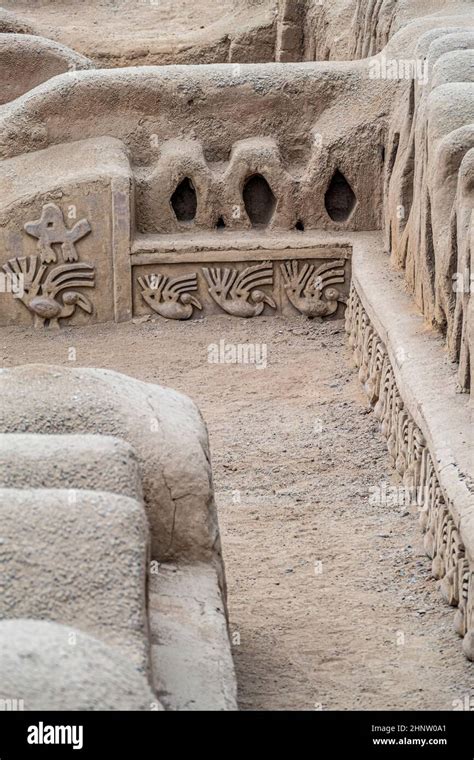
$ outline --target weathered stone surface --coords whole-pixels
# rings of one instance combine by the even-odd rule
[[[156,33],[155,12],[148,6],[119,40],[126,12],[110,21],[110,37],[84,13],[78,28],[54,1],[29,10],[27,2],[6,0],[18,16],[0,15],[0,29],[54,33],[65,43],[70,25],[75,47],[103,65],[206,63],[212,66],[143,66],[116,70],[86,70],[90,62],[72,51],[39,37],[6,35],[0,41],[7,104],[0,112],[0,268],[23,286],[23,292],[0,299],[0,324],[57,327],[131,318],[185,319],[223,312],[236,317],[299,313],[311,317],[342,317],[350,275],[349,256],[310,255],[309,234],[324,231],[327,253],[339,232],[339,250],[357,247],[358,254],[347,318],[357,366],[384,431],[394,466],[409,485],[423,484],[421,519],[433,572],[448,603],[458,606],[456,625],[467,655],[474,659],[472,501],[467,398],[456,393],[472,387],[474,338],[473,264],[474,144],[474,19],[465,0],[250,0],[222,1],[218,10],[185,0],[189,27],[171,41]],[[155,657],[160,688],[172,709],[198,704],[196,694],[207,694],[200,704],[228,709],[236,701],[226,653],[221,685],[219,652],[228,653],[220,610],[214,568],[223,587],[207,438],[200,416],[190,401],[172,392],[101,371],[29,367],[0,373],[4,410],[0,412],[0,433],[71,434],[81,439],[67,446],[72,462],[57,450],[58,442],[45,435],[43,469],[37,452],[24,456],[27,477],[14,460],[29,442],[21,439],[4,458],[5,484],[23,488],[65,485],[80,490],[89,459],[81,433],[117,436],[134,448],[139,466],[122,444],[91,440],[91,455],[112,468],[86,476],[91,487],[139,498],[142,479],[155,561],[181,563],[175,575],[168,565],[162,589],[153,582]],[[389,271],[389,262],[399,267],[428,326],[442,333],[451,359],[459,364],[458,383],[442,363],[441,340],[412,314],[411,302]],[[12,72],[20,55],[25,65],[14,82]],[[366,231],[383,229],[375,248]],[[203,645],[208,624],[214,638]],[[196,615],[204,609],[205,631]]]
[[[244,47],[248,49],[244,61],[262,63],[273,59],[275,40],[275,0],[223,0],[218,4],[180,0],[178,4],[161,0],[122,2],[112,10],[108,4],[89,2],[85,8],[52,0],[42,0],[40,8],[27,0],[3,0],[2,4],[11,12],[3,11],[5,31],[21,28],[30,31],[33,26],[35,33],[56,39],[94,59],[97,64],[104,67],[206,63],[216,63],[232,60],[232,47]],[[0,31],[2,27],[3,16],[0,16]]]
[[[0,432],[59,433],[89,433],[109,435],[124,439],[132,446],[138,457],[146,507],[151,530],[153,559],[164,560],[176,558],[190,560],[211,560],[220,565],[220,552],[216,512],[213,497],[207,433],[198,409],[190,399],[172,390],[141,382],[114,372],[96,369],[73,369],[40,365],[28,365],[0,371]]]
[[[116,649],[145,674],[149,667],[149,647],[146,614],[146,577],[149,552],[148,527],[142,505],[132,499],[99,491],[47,489],[0,489],[0,561],[1,569],[0,618],[34,618],[55,621],[91,634]]]
[[[459,381],[463,390],[469,390],[469,328],[462,314],[467,317],[471,274],[470,254],[465,255],[470,245],[469,222],[457,223],[460,215],[466,221],[466,205],[473,208],[472,179],[466,184],[466,170],[470,163],[465,164],[463,186],[461,191],[461,163],[473,146],[472,122],[474,118],[473,102],[474,60],[472,53],[474,33],[469,31],[461,32],[448,28],[425,34],[419,44],[419,50],[424,49],[429,78],[425,84],[407,84],[407,92],[394,114],[391,129],[385,212],[386,246],[391,252],[392,261],[406,270],[406,278],[417,304],[430,324],[445,333],[451,357],[460,363]]]
[[[138,459],[132,447],[123,440],[109,436],[95,435],[51,435],[43,434],[40,439],[36,434],[0,434],[0,488],[55,488],[106,491],[123,496],[127,496],[142,503],[143,493]]]
[[[213,568],[203,563],[182,565],[160,564],[154,567],[152,562],[149,594],[151,652],[154,674],[154,687],[164,706],[171,710],[237,710],[235,675],[230,647],[225,610],[221,595],[217,576]]]
[[[163,709],[143,675],[115,649],[71,626],[48,621],[26,619],[0,620],[0,704],[3,709],[23,709],[29,711],[156,711]]]
[[[92,64],[89,59],[64,46],[50,40],[26,34],[0,34],[0,104],[11,101],[56,75],[69,71],[91,68]],[[0,14],[0,33],[2,23]]]
[[[0,10],[0,33],[4,34],[8,33],[13,34],[19,33],[28,34],[34,33],[31,27],[25,20],[20,20],[16,14],[2,7]]]
[[[301,218],[307,229],[378,229],[381,221],[382,140],[387,118],[386,105],[402,87],[399,81],[370,79],[368,62],[295,64],[289,72],[284,65],[253,66],[227,65],[158,68],[150,67],[111,71],[79,71],[54,78],[25,97],[17,100],[0,119],[0,154],[3,158],[89,137],[113,136],[124,142],[136,167],[137,185],[136,219],[139,232],[172,232],[176,225],[168,210],[162,220],[156,198],[161,182],[172,192],[182,179],[186,162],[195,188],[213,171],[207,212],[216,223],[224,215],[228,229],[238,231],[249,227],[245,214],[233,209],[234,204],[242,211],[241,192],[233,202],[223,183],[234,188],[240,175],[243,149],[248,173],[262,173],[271,186],[271,176],[282,177],[282,162],[286,171],[286,183],[278,182],[272,189],[278,204],[270,225],[276,229],[290,229]],[[328,216],[323,199],[335,169],[339,169],[353,188],[357,203],[350,217],[337,223]],[[53,117],[58,110],[75,114],[75,119],[58,120]],[[20,121],[24,125],[20,136],[15,125]],[[291,202],[294,209],[291,220],[287,216]],[[188,143],[196,143],[192,157]],[[200,215],[196,223],[204,223],[205,216]],[[208,167],[201,162],[203,153]]]
[[[428,336],[421,316],[411,313],[409,296],[400,289],[400,276],[386,271],[385,261],[376,236],[371,240],[366,235],[354,247],[354,279],[346,317],[346,324],[355,364],[385,436],[392,461],[420,512],[420,524],[425,534],[424,541],[425,550],[432,561],[432,575],[440,581],[439,588],[446,601],[457,608],[455,626],[457,633],[464,638],[463,649],[469,659],[474,659],[474,536],[472,520],[474,509],[474,469],[472,457],[472,416],[468,398],[456,392],[456,374],[442,362],[443,351],[442,340],[434,335]]]

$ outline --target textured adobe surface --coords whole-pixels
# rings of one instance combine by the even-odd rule
[[[34,618],[53,621],[72,626],[92,635],[113,647],[145,674],[149,666],[148,635],[146,615],[146,575],[149,552],[148,531],[143,506],[132,499],[98,491],[42,489],[0,489],[1,538],[0,555],[3,585],[0,604],[0,618]]]
[[[170,389],[137,381],[117,373],[96,369],[80,369],[28,365],[0,372],[0,386],[3,402],[0,411],[0,432],[105,434],[124,439],[133,447],[138,458],[147,513],[150,525],[153,558],[164,561],[176,558],[215,561],[219,566],[220,558],[217,522],[213,498],[206,428],[198,410],[190,399]]]
[[[180,566],[162,563],[150,575],[149,613],[150,617],[150,641],[155,689],[166,709],[177,710],[237,710],[237,699],[234,667],[228,641],[226,611],[222,599],[217,576],[213,568],[203,563]]]
[[[268,345],[254,344],[268,317],[278,322],[268,332],[275,337],[280,319],[311,318],[306,334],[332,335],[344,313],[355,364],[382,434],[394,469],[418,517],[431,570],[444,599],[456,609],[455,626],[467,657],[474,660],[474,479],[470,391],[474,375],[473,226],[474,216],[474,23],[471,0],[238,0],[221,2],[98,0],[30,3],[8,1],[0,14],[0,54],[3,88],[0,124],[0,321],[9,337],[22,336],[13,349],[13,364],[30,363],[48,334],[50,353],[69,368],[28,365],[0,372],[0,431],[19,436],[1,462],[4,483],[16,487],[6,513],[34,492],[33,506],[61,527],[63,515],[85,521],[84,534],[93,536],[94,510],[66,513],[63,492],[46,489],[69,483],[68,497],[123,503],[127,493],[140,513],[135,529],[143,528],[142,492],[151,531],[152,558],[159,571],[149,582],[150,617],[138,616],[147,652],[147,622],[151,623],[153,679],[168,708],[235,707],[234,683],[225,624],[224,584],[207,433],[195,405],[175,392],[101,370],[71,368],[70,362],[102,364],[140,376],[148,359],[129,331],[158,338],[151,349],[152,381],[175,354],[184,375],[198,369],[198,386],[242,350],[241,344],[226,346],[225,318],[235,321],[253,349],[264,350],[266,371]],[[330,563],[339,547],[338,568],[320,578],[322,604],[335,598],[346,639],[327,657],[339,630],[326,611],[322,637],[310,649],[309,665],[325,674],[320,703],[329,702],[332,679],[354,678],[373,706],[380,686],[370,684],[374,652],[360,631],[348,642],[345,610],[366,632],[373,607],[354,589],[345,597],[348,577],[383,592],[373,556],[366,567],[365,522],[344,523],[339,536],[337,511],[324,523],[324,508],[311,547]],[[335,403],[345,380],[322,340],[314,378],[300,366],[263,414],[251,395],[275,390],[262,371],[260,381],[218,387],[223,432],[237,401],[257,411],[249,424],[239,420],[219,439],[229,452],[241,436],[246,444],[237,466],[247,481],[262,465],[254,460],[260,434],[272,450],[272,430],[287,398],[305,398],[304,376],[310,388],[308,410],[321,390],[321,377],[335,375],[330,403],[340,432],[353,423]],[[389,705],[421,705],[415,694],[429,656],[440,668],[427,689],[428,706],[446,706],[457,678],[461,689],[467,671],[452,656],[451,670],[440,664],[443,645],[432,637],[416,657],[410,638],[425,635],[416,627],[409,632],[411,594],[389,580],[392,611],[379,660],[395,659],[386,642],[403,632]],[[382,435],[358,451],[353,427],[349,459],[336,443],[338,462],[328,464],[322,446],[308,461],[308,500],[319,505],[319,474],[328,465],[334,481],[333,499],[346,506],[345,470],[337,478],[336,469],[360,456],[374,479]],[[307,461],[306,416],[273,435],[284,471],[292,472],[294,455],[286,441],[288,428],[298,427],[303,463]],[[108,345],[98,357],[96,345],[84,345],[82,331],[101,337],[101,323],[134,320],[123,328],[124,343]],[[12,609],[37,601],[48,618],[45,592],[21,591],[22,567],[14,566],[12,591],[4,597]],[[246,617],[232,639],[251,684],[266,682],[257,655],[257,679],[245,637]],[[205,337],[197,355],[184,352],[192,336],[166,330],[169,319]],[[273,523],[264,546],[272,560],[286,552]],[[72,596],[85,593],[78,578],[59,562],[62,592],[69,576]],[[25,475],[18,463],[25,446],[40,447],[44,436],[45,467],[37,454],[24,456]],[[284,670],[286,652],[271,651],[267,626],[263,649]],[[18,545],[29,558],[26,510],[18,508],[25,526]],[[307,633],[294,624],[294,648],[299,658]],[[272,464],[265,489],[273,496],[280,466]],[[35,530],[36,565],[49,527]],[[251,551],[246,583],[255,582],[260,571]],[[186,338],[156,350],[161,332]],[[251,546],[263,563],[269,560],[250,530]],[[367,526],[382,517],[368,500]],[[132,630],[138,618],[127,608],[121,619]],[[399,536],[404,530],[387,513],[386,525]],[[289,541],[309,528],[306,514]],[[136,584],[147,585],[147,567],[141,566]],[[311,585],[307,577],[297,601],[303,603]],[[302,563],[283,572],[307,572],[304,550]],[[15,543],[15,521],[10,516],[8,542]],[[222,330],[213,345],[208,339],[216,324]],[[291,606],[289,582],[280,607]],[[358,672],[367,657],[369,682]],[[54,575],[52,558],[46,550],[46,571]],[[349,677],[337,671],[343,653]],[[435,694],[446,672],[446,691]],[[266,595],[281,581],[264,584]],[[281,524],[293,531],[288,513]],[[413,583],[423,574],[419,560]],[[250,617],[259,602],[248,601]],[[97,461],[111,468],[98,473]]]
[[[22,26],[30,25],[36,34],[59,41],[90,57],[101,67],[134,66],[146,64],[207,63],[231,61],[252,62],[265,62],[273,59],[276,33],[276,0],[220,0],[219,4],[186,0],[120,0],[112,4],[106,0],[81,0],[80,6],[73,0],[44,0],[38,9],[27,0],[3,0],[2,5],[15,13],[5,11],[5,22]]]
[[[106,491],[135,499],[140,503],[144,499],[138,459],[134,451],[125,441],[110,436],[92,435],[42,435],[40,440],[33,434],[0,434],[0,488],[56,488]]]
[[[144,676],[136,671],[117,651],[98,640],[72,627],[47,621],[20,619],[0,621],[0,700],[21,700],[22,708],[29,711],[92,711],[125,710],[142,711],[163,709],[150,688]]]

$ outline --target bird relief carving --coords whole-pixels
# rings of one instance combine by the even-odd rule
[[[83,288],[95,287],[95,268],[92,264],[78,262],[76,243],[92,229],[86,219],[79,220],[69,231],[65,226],[62,210],[53,203],[44,205],[40,219],[25,224],[25,231],[38,239],[38,255],[10,259],[2,267],[4,272],[19,279],[22,285],[22,294],[18,298],[32,314],[34,318],[34,327],[44,327],[59,328],[59,320],[71,317],[78,308],[90,315],[94,312],[91,300],[82,292]],[[63,261],[68,262],[51,267],[50,264],[57,264],[57,255],[53,245],[60,244]]]
[[[344,260],[325,262],[317,268],[313,264],[305,263],[300,267],[299,262],[292,260],[280,265],[283,278],[284,288],[287,296],[292,305],[301,313],[311,318],[328,316],[336,312],[339,302],[346,303],[347,299],[335,285],[343,284],[345,279]]]
[[[67,229],[61,209],[55,204],[49,203],[44,205],[39,220],[27,222],[24,226],[25,231],[30,235],[38,240],[37,246],[42,263],[55,263],[57,259],[53,245],[58,243],[61,247],[62,255],[64,262],[78,261],[78,254],[74,245],[91,231],[91,226],[85,218],[77,221],[71,229]]]
[[[162,274],[154,274],[137,278],[142,290],[142,296],[145,302],[157,313],[161,316],[168,319],[185,320],[192,316],[194,308],[202,310],[201,302],[191,293],[197,290],[197,273],[191,273],[171,278]]]
[[[203,268],[202,271],[209,288],[209,293],[215,302],[225,311],[234,316],[247,318],[261,315],[267,303],[271,308],[276,309],[276,304],[272,297],[261,288],[267,285],[273,286],[273,264],[268,261],[259,264],[247,267],[241,272],[235,269],[209,268]]]

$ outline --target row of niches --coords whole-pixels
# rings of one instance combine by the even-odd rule
[[[376,189],[380,183],[380,166],[368,168],[364,176],[354,171],[343,156],[327,153],[292,174],[284,165],[274,141],[248,140],[237,146],[226,164],[207,164],[201,148],[190,142],[168,149],[166,143],[154,165],[135,167],[135,216],[138,233],[148,234],[201,231],[296,230],[300,231],[320,229],[334,230],[373,229],[378,227],[378,206]]]
[[[252,228],[263,229],[270,225],[277,206],[277,198],[271,186],[263,175],[256,173],[246,178],[242,190],[242,200],[245,211],[246,217]],[[342,172],[336,170],[332,177],[324,197],[324,204],[329,218],[334,222],[345,222],[349,220],[356,204],[356,197],[351,187]],[[171,208],[178,223],[190,225],[195,222],[198,205],[198,199],[196,190],[191,178],[185,177],[177,185],[170,199]],[[216,221],[215,226],[217,230],[226,228],[224,216],[220,215]],[[232,216],[234,220],[239,218],[241,214],[241,205],[234,205],[232,209]],[[305,231],[305,224],[303,219],[297,219],[294,226],[299,231]]]

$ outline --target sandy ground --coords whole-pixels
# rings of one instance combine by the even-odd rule
[[[429,570],[414,509],[369,502],[370,489],[384,481],[397,483],[388,463],[385,445],[353,370],[341,321],[319,324],[273,317],[246,321],[223,317],[187,323],[158,322],[100,326],[84,330],[65,329],[58,333],[3,329],[0,334],[0,348],[4,366],[30,362],[67,364],[75,349],[77,365],[113,368],[144,380],[159,382],[190,394],[199,405],[209,426],[219,515],[228,582],[230,619],[242,709],[452,709],[454,700],[463,699],[472,686],[473,665],[466,662],[453,629],[453,611],[441,600]],[[252,343],[267,346],[267,367],[208,363],[208,345],[223,341],[234,344]]]
[[[177,46],[197,46],[197,62],[204,62],[206,47],[211,48],[229,33],[270,18],[276,7],[276,0],[221,0],[217,3],[192,0],[80,0],[48,0],[33,5],[30,0],[2,0],[1,7],[13,12],[22,20],[30,24],[36,34],[55,40],[91,58],[102,66],[123,66],[162,63],[167,64],[175,62]],[[210,57],[216,60],[221,60],[218,48]],[[204,60],[199,61],[199,49]]]

